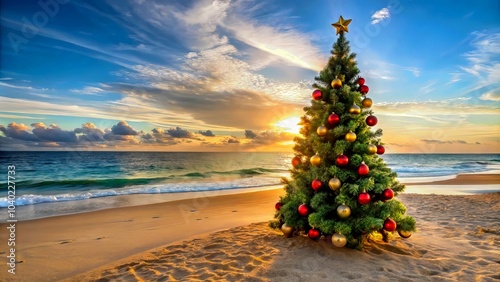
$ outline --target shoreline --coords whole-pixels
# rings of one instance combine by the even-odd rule
[[[450,179],[433,181],[427,182],[415,182],[401,183],[407,186],[433,185],[483,185],[500,184],[500,173],[490,173],[484,172],[486,173],[475,173],[459,174],[454,177]]]
[[[204,196],[152,204],[120,207],[67,215],[56,216],[18,222],[16,228],[17,235],[16,258],[18,262],[19,271],[16,276],[28,280],[38,279],[43,276],[46,282],[69,278],[140,253],[198,236],[227,229],[271,220],[275,211],[274,204],[284,192],[281,185],[266,191],[257,191],[227,195]],[[406,203],[407,199],[416,199],[425,198],[431,201],[435,198],[446,199],[469,199],[466,197],[488,197],[499,193],[468,196],[434,195],[413,194],[405,192],[397,197]],[[419,207],[408,206],[410,214],[421,213]],[[0,271],[7,271],[6,264],[0,264]],[[6,223],[1,223],[0,230],[6,230]],[[496,175],[494,179],[500,179],[500,175]],[[443,204],[434,203],[433,206],[439,206]],[[488,185],[474,185],[479,187]]]
[[[23,221],[16,223],[16,259],[18,263],[15,278],[20,278],[24,281],[58,281],[91,270],[126,257],[200,234],[206,234],[220,230],[250,224],[257,221],[266,221],[272,218],[274,211],[274,204],[284,192],[282,189],[181,200],[138,206],[123,207]],[[0,263],[0,272],[7,273],[7,264]],[[7,230],[7,223],[0,223],[0,230]]]
[[[88,199],[75,201],[67,201],[18,206],[16,211],[18,220],[23,221],[34,220],[58,216],[63,216],[117,208],[139,206],[183,200],[254,192],[283,189],[283,184],[257,187],[216,190],[186,192],[153,194],[136,194],[102,197]],[[454,178],[442,180],[419,182],[407,182],[399,181],[407,186],[404,193],[429,194],[458,195],[470,195],[500,191],[500,171],[493,170],[482,173],[477,173],[459,174]],[[54,214],[54,208],[56,205],[58,214]],[[6,208],[0,208],[0,212],[6,210]],[[464,185],[469,185],[465,190]],[[3,222],[7,219],[3,217]],[[6,211],[2,214],[6,215]],[[33,213],[37,215],[29,215]]]
[[[162,246],[223,230],[271,220],[275,211],[274,205],[284,193],[281,185],[272,187],[265,191],[255,190],[225,191],[233,194],[225,195],[215,195],[206,192],[197,197],[190,193],[189,198],[151,204],[118,207],[87,212],[56,216],[18,222],[16,228],[16,259],[19,263],[16,278],[20,277],[27,281],[42,277],[48,281],[67,279],[80,274]],[[407,198],[423,197],[432,199],[434,195],[419,195],[406,192],[398,196],[406,203]],[[0,264],[0,278],[7,271],[6,264]],[[481,185],[481,179],[477,178],[474,187],[485,187],[489,185]],[[464,197],[464,196],[439,195],[443,198]],[[0,230],[6,230],[6,223],[1,223]],[[409,212],[415,212],[415,207],[409,206]],[[418,187],[434,187],[422,185]],[[500,174],[495,179],[500,180]],[[468,178],[475,178],[471,174]]]

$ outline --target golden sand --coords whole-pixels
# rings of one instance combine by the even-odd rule
[[[195,198],[150,205],[119,208],[18,222],[16,230],[17,234],[16,257],[18,261],[15,275],[7,274],[7,264],[0,263],[0,281],[55,281],[63,279],[70,281],[149,281],[153,280],[170,281],[387,281],[498,281],[500,270],[500,193],[461,196],[404,194],[397,197],[407,205],[409,214],[415,217],[419,231],[407,239],[396,237],[388,243],[377,241],[369,243],[363,251],[334,247],[324,239],[316,242],[302,235],[287,239],[277,231],[268,228],[266,222],[273,217],[275,203],[284,190],[274,190],[210,197]],[[0,248],[0,255],[6,256],[5,245]],[[485,178],[477,178],[476,184],[483,183]],[[492,182],[500,184],[497,174]],[[465,182],[477,176],[472,174]],[[3,231],[7,224],[0,224]]]

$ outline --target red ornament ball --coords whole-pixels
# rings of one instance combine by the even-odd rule
[[[365,205],[371,202],[371,198],[369,194],[365,192],[364,192],[358,195],[358,202],[363,205]]]
[[[278,212],[280,209],[283,205],[283,203],[279,202],[278,201],[275,205],[275,208]]]
[[[363,85],[365,84],[365,79],[361,77],[358,79],[358,84],[362,86]]]
[[[368,126],[375,126],[377,124],[378,120],[378,119],[374,116],[371,115],[367,117],[365,121]]]
[[[321,235],[319,230],[314,228],[313,228],[308,231],[308,237],[311,239],[315,240],[319,238],[320,236]]]
[[[317,100],[317,101],[322,99],[322,92],[320,90],[316,89],[317,90],[314,90],[312,94],[312,98],[315,100]]]
[[[381,145],[377,145],[377,154],[380,155],[384,154],[385,152],[385,148]]]
[[[298,211],[299,215],[304,216],[308,216],[309,214],[309,207],[305,204],[303,204],[298,207]]]
[[[339,155],[338,157],[337,155],[336,161],[336,165],[339,166],[345,166],[347,165],[349,160],[347,156],[343,155]]]
[[[361,85],[360,87],[360,91],[363,95],[368,93],[369,91],[369,87],[366,85]]]
[[[387,218],[384,222],[384,230],[389,231],[387,232],[392,232],[396,230],[397,226],[396,222],[393,220],[389,218]]]
[[[365,176],[369,174],[369,167],[363,162],[358,168],[358,175],[363,176]]]
[[[392,189],[388,188],[384,190],[382,194],[384,200],[389,200],[393,198],[394,197],[394,193]]]
[[[292,165],[294,168],[298,168],[298,167],[301,163],[302,162],[300,158],[296,156],[293,158],[292,159]]]
[[[319,180],[316,179],[312,181],[311,186],[313,190],[318,191],[322,186],[322,182]]]
[[[329,115],[328,119],[328,123],[332,125],[335,125],[339,123],[340,119],[340,118],[337,114],[333,113]]]

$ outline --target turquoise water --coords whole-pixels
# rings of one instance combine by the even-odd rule
[[[16,175],[16,205],[20,206],[73,201],[96,198],[136,194],[164,194],[182,192],[205,191],[258,187],[280,184],[280,177],[287,176],[293,154],[281,153],[168,153],[146,152],[0,152],[0,162],[3,166],[5,176],[1,182],[2,187],[7,187],[7,165],[14,165]],[[382,156],[389,166],[398,173],[399,180],[433,177],[452,177],[460,173],[482,172],[500,169],[500,155],[496,154],[475,155],[435,154],[429,155],[394,154]],[[0,195],[0,208],[8,205],[6,196]]]

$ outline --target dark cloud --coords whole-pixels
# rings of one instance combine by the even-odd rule
[[[147,141],[154,140],[155,140],[155,138],[152,134],[148,133],[147,134],[143,134],[141,137],[142,139]]]
[[[258,135],[251,130],[247,130],[249,129],[245,130],[245,138],[252,139],[256,138],[257,136]]]
[[[79,141],[84,142],[98,142],[105,141],[104,136],[104,131],[96,127],[93,123],[89,122],[87,123],[82,125],[82,127],[74,130],[75,134],[76,133],[81,135],[78,135]]]
[[[113,126],[111,130],[114,135],[137,135],[140,134],[136,131],[130,126],[128,124],[126,121],[120,121],[119,123]]]
[[[107,128],[104,132],[103,138],[107,141],[115,141],[126,142],[135,143],[136,139],[137,136],[133,135],[118,135],[114,134],[112,130],[108,129]]]
[[[211,130],[206,130],[208,131],[199,131],[200,134],[204,136],[210,137],[214,137],[215,136]]]
[[[14,122],[11,122],[6,128],[2,125],[0,125],[0,131],[7,137],[11,137],[9,138],[16,139],[26,141],[40,141],[40,140],[37,136],[27,131],[31,129],[27,126],[23,124],[18,124]]]
[[[252,143],[259,144],[270,144],[285,141],[293,141],[294,135],[290,133],[284,132],[264,131],[259,133],[253,138]]]
[[[445,142],[440,140],[430,139],[421,139],[422,142],[429,144],[445,144],[450,142]]]
[[[251,130],[246,130],[245,135],[247,138],[252,137],[249,144],[248,140],[240,141],[236,136],[221,136],[221,139],[210,139],[214,142],[207,142],[203,139],[199,138],[200,135],[192,133],[179,127],[171,128],[166,130],[159,128],[154,128],[148,133],[135,131],[126,121],[121,121],[110,128],[103,130],[97,127],[91,122],[83,124],[78,128],[68,131],[62,129],[54,123],[48,126],[40,122],[31,124],[31,127],[21,124],[11,123],[6,127],[0,124],[0,145],[22,150],[37,147],[47,147],[98,148],[116,148],[124,144],[139,144],[152,145],[156,144],[169,146],[184,143],[192,143],[200,140],[200,145],[206,146],[223,147],[232,144],[240,144],[247,146],[276,143],[282,141],[288,141],[293,139],[293,135],[288,133],[267,131],[257,133]],[[197,132],[204,136],[215,136],[211,130]]]
[[[227,137],[222,140],[222,143],[231,144],[238,144],[241,142],[234,136],[229,136],[231,137]]]
[[[44,123],[39,122],[31,124],[33,128],[32,132],[40,139],[45,141],[60,142],[68,142],[75,143],[79,141],[74,131],[67,131],[63,130],[55,124],[52,124],[48,127],[43,124]]]
[[[433,139],[421,139],[422,142],[429,144],[471,144],[466,141],[462,140],[449,140],[445,141]],[[475,143],[478,144],[478,142]]]
[[[177,128],[172,128],[167,130],[166,132],[172,137],[177,138],[191,138],[193,137],[191,133],[190,132],[179,127],[175,127]]]
[[[164,130],[163,130],[159,128],[155,128],[152,130],[153,134],[164,134]]]
[[[141,135],[142,143],[150,144],[155,143],[156,143],[169,146],[178,144],[181,142],[176,140],[163,130],[159,128],[153,128],[152,133],[148,133]]]

